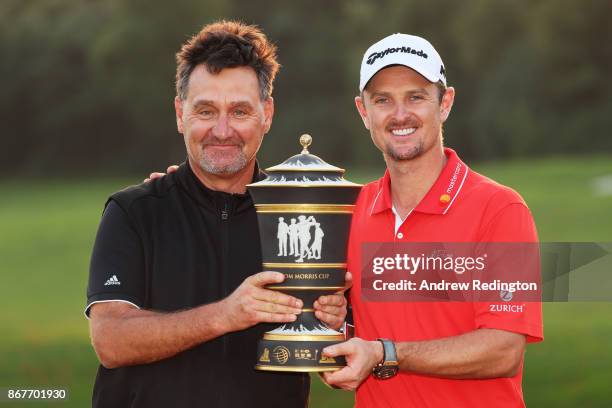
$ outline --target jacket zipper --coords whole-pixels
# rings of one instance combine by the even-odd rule
[[[221,212],[221,218],[223,221],[227,221],[229,218],[229,206],[227,201],[225,201],[223,210]]]
[[[223,268],[221,277],[223,298],[229,296],[228,289],[229,269],[228,265],[229,261],[230,223],[230,204],[227,197],[225,197],[220,215],[221,220],[222,248],[222,268]],[[228,351],[228,334],[223,336],[222,348],[223,346],[223,354],[227,359]],[[225,405],[224,398],[225,392],[219,394],[219,402],[220,406]]]

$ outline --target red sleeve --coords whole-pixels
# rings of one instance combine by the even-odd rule
[[[519,333],[526,335],[528,342],[537,342],[543,340],[542,306],[540,302],[505,302],[501,298],[499,302],[482,302],[474,303],[476,326],[480,328],[488,328],[499,329]],[[488,213],[484,218],[479,241],[485,243],[516,242],[538,242],[537,234],[531,213],[523,201],[514,200],[504,205],[495,203],[487,208]],[[539,274],[539,262],[536,270]]]

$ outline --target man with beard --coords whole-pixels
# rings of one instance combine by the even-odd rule
[[[285,275],[277,272],[261,272],[261,251],[255,209],[245,185],[263,178],[256,163],[256,154],[271,125],[274,109],[272,87],[278,67],[275,48],[258,28],[238,23],[224,21],[206,26],[182,46],[177,58],[175,111],[178,131],[183,135],[188,159],[171,175],[115,193],[107,201],[91,258],[86,314],[89,318],[92,342],[101,363],[93,391],[93,407],[203,407],[305,407],[308,401],[309,379],[307,374],[255,372],[257,340],[276,323],[294,321],[304,305],[300,300],[278,292],[265,289],[265,285],[281,282]],[[346,304],[342,294],[320,298],[316,305],[318,317],[334,328],[340,327],[346,313]]]
[[[347,268],[354,274],[354,284],[350,295],[357,338],[324,349],[324,356],[346,355],[348,366],[340,371],[323,374],[329,385],[349,390],[357,389],[356,407],[524,407],[521,385],[523,358],[526,343],[542,340],[541,304],[525,303],[523,308],[507,308],[500,312],[492,310],[490,303],[412,302],[367,302],[362,299],[362,277],[368,262],[361,259],[362,242],[471,242],[537,242],[537,235],[531,214],[522,198],[514,191],[468,169],[455,152],[443,145],[442,126],[448,117],[456,94],[452,87],[447,87],[445,69],[439,54],[427,40],[416,36],[394,34],[374,44],[366,51],[361,65],[360,94],[355,100],[358,111],[376,146],[383,154],[387,167],[384,177],[364,187],[358,199],[352,221]]]

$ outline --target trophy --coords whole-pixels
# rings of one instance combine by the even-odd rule
[[[300,140],[303,150],[280,164],[266,169],[267,178],[247,186],[254,201],[257,214],[262,248],[263,270],[272,270],[284,273],[285,279],[282,283],[266,286],[272,290],[277,290],[301,299],[304,305],[302,312],[294,322],[284,324],[274,330],[266,332],[259,342],[256,370],[300,372],[335,371],[346,365],[344,357],[322,357],[322,349],[345,340],[345,335],[328,327],[314,316],[313,302],[320,296],[332,294],[343,289],[346,269],[346,253],[352,213],[361,186],[343,179],[344,170],[329,164],[307,151],[312,141],[311,135],[301,135]]]

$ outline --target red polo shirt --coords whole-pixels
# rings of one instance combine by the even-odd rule
[[[447,164],[428,193],[403,222],[396,233],[388,170],[382,178],[365,186],[359,196],[353,217],[348,256],[348,269],[354,273],[354,284],[351,294],[356,335],[364,339],[388,338],[397,342],[429,340],[458,335],[481,328],[494,328],[524,334],[529,342],[543,340],[541,303],[525,303],[522,312],[503,312],[491,311],[490,303],[446,302],[363,302],[361,295],[361,267],[360,248],[364,242],[537,242],[537,234],[530,211],[521,197],[516,192],[469,169],[452,149],[446,148]],[[471,407],[524,407],[521,383],[523,366],[515,377],[478,380],[456,380],[425,376],[402,372],[390,380],[377,380],[370,376],[357,390],[356,407]]]

